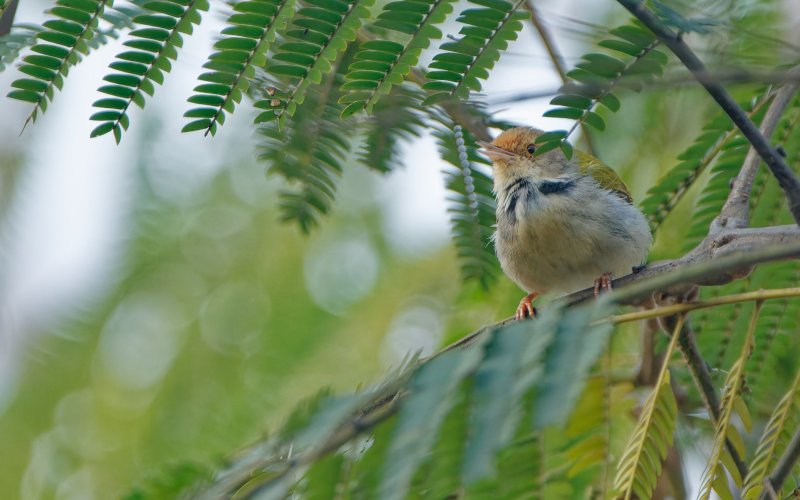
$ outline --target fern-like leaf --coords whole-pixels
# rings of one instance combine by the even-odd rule
[[[266,122],[277,118],[282,127],[286,124],[289,117],[293,116],[304,101],[309,88],[315,84],[320,84],[331,71],[340,54],[356,37],[356,32],[364,19],[368,17],[375,0],[305,0],[309,6],[299,9],[297,17],[291,22],[294,28],[287,31],[285,35],[288,40],[279,47],[267,69],[268,73],[292,80],[291,90],[278,92],[273,96],[255,103],[266,110],[256,118],[256,123]]]
[[[754,335],[761,307],[761,302],[757,303],[750,320],[746,337],[739,356],[729,371],[726,379],[722,398],[719,418],[716,424],[714,442],[701,483],[699,499],[708,500],[713,490],[723,499],[732,498],[727,477],[724,471],[726,467],[737,486],[742,486],[742,479],[726,447],[726,443],[730,441],[736,449],[740,456],[744,456],[744,446],[742,438],[732,421],[733,413],[737,412],[746,426],[749,422],[749,414],[740,394],[744,383],[745,365],[753,349]]]
[[[403,142],[409,141],[421,135],[426,125],[425,116],[418,111],[421,101],[418,89],[416,93],[406,86],[398,86],[392,94],[379,101],[372,114],[363,124],[364,134],[364,142],[358,153],[358,160],[369,169],[382,173],[387,173],[402,165],[403,157],[401,149]]]
[[[670,381],[669,364],[677,343],[684,320],[682,316],[678,321],[664,356],[664,361],[653,389],[643,407],[637,424],[619,461],[614,487],[618,496],[627,500],[634,498],[650,498],[654,490],[661,471],[662,463],[672,442],[676,424],[677,406]]]
[[[355,61],[351,64],[345,77],[347,81],[342,88],[351,92],[341,97],[341,102],[348,105],[343,112],[344,117],[363,109],[370,113],[373,107],[383,94],[389,93],[392,87],[403,82],[406,76],[418,62],[421,52],[428,47],[432,39],[440,39],[443,35],[436,25],[441,24],[452,10],[453,0],[402,0],[388,3],[379,15],[375,25],[409,36],[409,40],[404,44],[384,40],[364,41],[355,56]]]
[[[228,27],[222,31],[223,37],[214,44],[215,51],[203,66],[211,71],[200,76],[199,79],[206,82],[195,87],[195,95],[191,96],[187,101],[202,106],[187,111],[184,116],[190,118],[197,118],[183,127],[183,132],[204,130],[206,135],[210,133],[214,136],[218,124],[223,125],[226,113],[233,113],[235,105],[239,103],[250,86],[250,82],[255,76],[255,70],[266,65],[266,55],[279,30],[284,29],[289,19],[294,13],[295,0],[244,0],[233,5],[234,12],[227,20]]]
[[[462,11],[456,20],[465,25],[459,32],[461,38],[456,41],[443,43],[440,47],[441,52],[435,55],[429,66],[431,70],[426,75],[427,81],[422,88],[433,93],[424,103],[429,104],[452,98],[464,100],[468,98],[471,91],[479,91],[481,87],[480,80],[488,78],[489,72],[500,58],[501,53],[507,49],[509,42],[515,40],[523,25],[522,21],[529,19],[531,14],[517,10],[521,2],[511,3],[504,0],[470,0],[481,7]]]
[[[566,87],[568,92],[562,93],[551,100],[551,104],[559,106],[544,113],[545,117],[563,118],[576,120],[569,131],[550,134],[544,134],[537,139],[537,155],[560,147],[567,157],[571,157],[572,151],[568,141],[569,137],[582,123],[601,131],[605,130],[605,122],[595,110],[599,103],[613,113],[620,109],[620,100],[613,92],[620,84],[623,78],[636,79],[627,85],[638,91],[646,83],[662,73],[667,60],[666,54],[656,48],[659,43],[658,39],[648,30],[637,24],[626,24],[610,31],[614,38],[603,40],[598,44],[614,54],[592,53],[584,55],[581,62],[566,75],[574,82]]]
[[[725,147],[738,133],[731,120],[726,116],[720,115],[705,125],[703,131],[688,148],[678,156],[679,163],[671,169],[648,191],[647,196],[641,203],[641,208],[651,226],[651,230],[655,232],[688,190]],[[762,98],[753,110],[760,108],[767,99]]]
[[[105,8],[112,4],[112,0],[58,0],[50,12],[54,17],[43,23],[43,30],[35,35],[40,42],[32,46],[30,50],[35,53],[23,58],[23,63],[18,70],[32,78],[17,79],[10,85],[16,89],[8,93],[8,97],[32,103],[34,107],[25,123],[35,121],[38,115],[46,111],[48,102],[53,100],[55,90],[62,88],[64,78],[68,73],[70,67],[78,63],[91,50],[88,41],[93,38],[101,16]]]
[[[280,198],[281,220],[298,222],[301,231],[307,233],[318,224],[319,217],[327,213],[335,197],[337,181],[342,171],[342,163],[349,151],[348,128],[354,125],[348,121],[338,119],[342,107],[335,102],[336,97],[330,94],[334,89],[333,83],[337,76],[334,72],[327,77],[324,91],[310,95],[305,104],[299,108],[294,119],[284,128],[276,121],[267,122],[257,130],[263,139],[259,147],[261,151],[259,158],[268,162],[268,173],[281,175],[292,185],[292,189],[281,191]]]
[[[750,465],[748,474],[745,480],[742,495],[746,499],[758,498],[763,490],[764,482],[778,458],[780,453],[791,437],[790,424],[797,420],[797,416],[800,412],[800,371],[799,371],[789,389],[777,405],[768,422],[761,437],[753,459]]]
[[[749,142],[737,132],[736,136],[730,140],[722,147],[722,151],[710,172],[710,176],[702,192],[698,197],[684,244],[686,252],[693,248],[707,235],[711,221],[718,215],[730,191],[730,182],[738,174],[749,148]],[[750,114],[753,121],[758,124],[761,120],[766,109],[763,105],[756,109],[753,103],[742,105]],[[762,102],[763,96],[755,101],[756,104]]]
[[[459,125],[452,124],[433,133],[438,141],[441,158],[453,166],[444,170],[446,188],[450,192],[448,213],[450,213],[454,241],[461,263],[462,276],[466,280],[476,280],[487,290],[497,278],[499,265],[495,256],[492,238],[494,231],[496,202],[492,194],[492,181],[489,172],[488,162],[477,154],[475,139]]]
[[[99,87],[98,91],[111,96],[97,101],[92,106],[102,109],[91,116],[90,120],[102,122],[91,133],[92,138],[112,132],[118,144],[121,139],[123,130],[127,130],[129,123],[128,111],[132,103],[144,108],[145,101],[144,93],[151,96],[155,93],[154,83],[163,84],[164,74],[171,70],[171,61],[177,60],[178,50],[183,44],[182,34],[191,35],[194,26],[201,22],[201,13],[209,8],[208,0],[176,0],[166,1],[154,0],[144,4],[144,8],[150,12],[133,18],[134,23],[140,27],[130,33],[131,39],[123,43],[132,49],[119,54],[109,67],[117,72],[103,77],[110,84]]]

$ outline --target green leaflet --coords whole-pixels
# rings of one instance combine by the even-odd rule
[[[195,88],[195,94],[189,98],[188,102],[203,106],[189,111],[184,116],[192,118],[200,118],[189,123],[184,127],[183,132],[204,130],[206,134],[215,134],[217,126],[224,122],[225,113],[232,113],[236,104],[240,102],[243,94],[247,92],[255,75],[255,69],[266,65],[266,55],[276,37],[278,31],[284,29],[288,21],[294,14],[295,0],[245,0],[234,5],[234,13],[227,20],[228,27],[223,30],[222,37],[215,45],[216,51],[209,58],[204,67],[212,70],[211,77],[206,75],[205,80],[217,80],[221,86],[211,88],[201,85]],[[205,110],[201,115],[197,110]]]
[[[799,370],[790,387],[773,411],[760,439],[742,490],[742,498],[751,499],[759,498],[763,490],[764,481],[779,457],[779,454],[791,438],[791,431],[797,423],[797,415],[800,410],[800,372]]]
[[[99,18],[106,7],[111,5],[112,0],[89,0],[79,3],[75,3],[68,0],[57,0],[56,6],[78,10],[78,16],[71,16],[63,9],[50,11],[54,17],[43,24],[44,29],[35,35],[39,42],[30,49],[39,55],[30,55],[23,58],[24,63],[20,67],[20,71],[33,77],[43,84],[34,88],[19,88],[25,84],[18,80],[11,85],[18,89],[8,93],[9,97],[32,103],[34,107],[25,123],[36,121],[39,113],[45,113],[49,101],[53,99],[55,89],[60,89],[63,84],[63,79],[70,67],[78,63],[90,50],[89,42],[95,35]]]
[[[393,87],[403,82],[406,76],[417,63],[423,50],[429,47],[431,39],[441,39],[444,35],[436,26],[444,22],[448,14],[453,10],[452,6],[453,0],[404,0],[387,4],[379,15],[375,24],[396,32],[410,35],[409,40],[404,44],[378,40],[361,43],[361,50],[356,54],[345,78],[343,89],[348,89],[357,96],[351,99],[344,98],[349,104],[343,112],[343,117],[365,108],[370,113],[383,94],[388,94]],[[363,88],[367,92],[360,92]]]
[[[514,5],[505,1],[474,1],[483,8],[468,9],[461,12],[457,20],[464,25],[458,33],[462,36],[458,41],[442,43],[439,53],[433,57],[423,88],[432,93],[424,104],[430,104],[453,98],[464,100],[468,98],[471,91],[479,91],[481,87],[480,80],[485,79],[511,41],[515,40],[525,21],[530,17],[529,13],[515,10],[521,3]]]
[[[116,142],[120,142],[123,130],[127,129],[129,124],[128,111],[132,103],[144,108],[146,94],[152,96],[155,91],[154,83],[163,84],[165,74],[171,72],[172,62],[178,58],[178,50],[183,44],[182,34],[192,35],[193,27],[201,22],[200,12],[208,10],[209,6],[208,0],[190,0],[182,7],[176,4],[163,5],[159,2],[146,2],[143,7],[150,12],[135,17],[133,21],[136,26],[145,26],[130,32],[130,39],[123,44],[131,49],[117,55],[116,60],[110,64],[110,68],[117,71],[104,77],[111,85],[102,86],[98,90],[102,93],[122,99],[123,104],[116,100],[101,99],[94,103],[94,107],[107,110],[93,115],[90,119],[102,122],[91,132],[91,137],[97,137],[113,131]]]
[[[746,424],[750,421],[746,406],[741,399],[741,391],[745,373],[744,366],[753,349],[754,336],[762,303],[757,303],[750,320],[748,331],[739,356],[730,370],[726,379],[721,404],[719,420],[716,424],[714,443],[701,483],[699,499],[708,500],[713,489],[723,499],[732,498],[724,470],[726,468],[738,486],[742,485],[743,479],[734,465],[726,446],[727,441],[731,442],[740,456],[744,456],[744,450],[743,441],[736,428],[732,424],[730,420],[735,410]]]
[[[405,142],[420,136],[426,126],[425,117],[419,111],[421,100],[418,90],[414,91],[407,85],[396,86],[394,92],[378,102],[371,115],[363,122],[364,140],[362,147],[357,151],[357,158],[366,167],[380,173],[387,173],[402,165],[401,145]]]
[[[16,60],[22,50],[34,44],[36,39],[36,35],[42,31],[41,27],[34,25],[29,25],[14,25],[9,33],[0,37],[0,71],[4,70]],[[34,76],[38,75],[38,78],[42,80],[55,76],[51,70],[36,66],[30,66],[24,73]]]
[[[291,90],[280,92],[274,98],[257,101],[256,106],[267,110],[256,118],[256,123],[270,120],[277,116],[280,126],[286,125],[289,117],[293,116],[304,101],[308,90],[311,86],[320,84],[325,76],[329,74],[340,53],[356,38],[356,32],[364,19],[369,16],[374,0],[327,0],[313,3],[314,7],[301,8],[291,25],[301,29],[286,31],[286,41],[277,49],[274,59],[278,61],[268,64],[267,71],[291,83]]]
[[[612,91],[624,84],[630,88],[637,90],[663,72],[663,68],[667,61],[667,56],[656,48],[659,42],[650,31],[634,22],[612,29],[610,33],[614,38],[603,40],[597,45],[611,51],[613,55],[602,53],[589,53],[584,55],[579,63],[567,75],[572,81],[565,86],[563,93],[551,100],[551,104],[559,106],[544,113],[544,117],[564,118],[576,121],[565,134],[558,136],[542,135],[537,140],[537,155],[560,147],[569,159],[573,154],[568,142],[569,137],[579,125],[585,124],[599,131],[605,130],[605,121],[596,111],[599,104],[612,113],[620,109],[620,100]]]
[[[681,332],[685,317],[681,316],[676,323],[670,342],[664,355],[664,360],[654,387],[642,408],[638,422],[620,458],[614,483],[615,496],[628,500],[635,498],[650,498],[654,489],[668,450],[672,442],[677,420],[677,405],[670,381],[669,365]]]
[[[444,170],[446,188],[451,193],[448,211],[451,217],[452,234],[461,265],[462,277],[466,280],[475,280],[486,290],[496,281],[499,267],[494,251],[492,236],[494,231],[496,202],[492,193],[492,181],[487,160],[477,154],[475,139],[459,125],[445,122],[444,127],[433,132],[437,139],[441,158],[453,166]]]
[[[268,173],[280,175],[288,181],[290,188],[280,192],[281,220],[296,222],[304,233],[308,233],[330,209],[335,196],[337,181],[343,169],[343,162],[350,151],[349,128],[353,126],[349,121],[339,119],[341,108],[336,102],[336,90],[333,86],[336,75],[335,69],[327,76],[323,91],[310,94],[306,103],[299,107],[292,120],[282,127],[271,109],[263,113],[273,118],[258,129],[260,138],[259,159],[268,162]],[[270,106],[269,101],[260,100],[256,106]]]

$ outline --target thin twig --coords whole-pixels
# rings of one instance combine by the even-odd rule
[[[661,307],[612,316],[605,320],[617,324],[673,315],[700,309],[744,302],[787,298],[792,297],[800,297],[800,288],[782,288],[784,289],[761,290],[718,297],[706,300],[688,303],[682,303]]]
[[[749,222],[750,202],[750,196],[754,179],[761,162],[761,158],[755,148],[751,147],[741,169],[733,183],[732,191],[719,215],[712,224],[711,231],[718,230],[723,227],[734,228],[747,226]],[[761,133],[767,138],[771,137],[781,117],[800,87],[800,65],[789,72],[792,76],[776,93],[761,123]]]
[[[678,340],[679,349],[683,355],[696,386],[699,390],[713,424],[716,425],[720,415],[720,404],[707,363],[703,359],[695,341],[691,326],[687,320],[682,326],[680,336]],[[726,447],[741,477],[747,477],[747,467],[741,458],[732,442],[726,437]]]
[[[556,45],[554,40],[549,30],[541,18],[537,9],[531,0],[526,0],[526,6],[531,14],[531,21],[541,40],[549,57],[563,84],[566,86],[569,82],[566,65],[562,56]],[[581,126],[582,136],[586,146],[588,153],[593,154],[594,149],[589,131],[585,123],[581,121]]]
[[[768,479],[769,484],[774,492],[779,492],[785,480],[788,476],[800,457],[800,429],[798,429],[782,455],[775,469]],[[767,497],[762,493],[762,499]]]
[[[781,156],[758,129],[742,109],[722,86],[712,79],[705,78],[707,72],[705,66],[688,46],[682,41],[681,36],[670,29],[663,23],[639,0],[617,0],[654,33],[686,66],[732,120],[756,150],[768,166],[786,195],[790,211],[796,222],[800,225],[800,181],[794,174]]]

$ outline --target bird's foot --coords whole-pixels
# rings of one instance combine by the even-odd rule
[[[594,292],[595,298],[599,296],[601,290],[610,291],[612,290],[612,273],[608,272],[603,274],[598,278],[594,281]]]
[[[528,318],[532,318],[536,316],[537,312],[535,307],[533,307],[532,302],[538,297],[537,293],[533,292],[528,295],[521,300],[516,311],[515,318],[517,320]]]

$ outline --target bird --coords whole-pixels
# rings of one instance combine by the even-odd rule
[[[494,241],[496,253],[504,273],[529,294],[520,301],[514,317],[519,320],[537,315],[533,303],[537,296],[550,292],[566,294],[589,287],[594,283],[595,296],[602,290],[611,290],[612,277],[630,274],[642,268],[652,243],[652,235],[647,220],[635,205],[625,184],[611,168],[592,155],[576,150],[570,159],[558,148],[538,154],[536,140],[544,131],[529,127],[516,127],[504,131],[491,142],[478,141],[479,151],[493,162],[493,189],[497,202]]]

